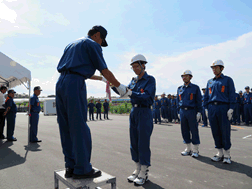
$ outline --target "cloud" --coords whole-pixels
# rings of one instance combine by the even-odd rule
[[[18,34],[32,34],[41,35],[42,33],[40,27],[44,25],[48,22],[53,22],[62,25],[67,26],[70,22],[60,13],[50,13],[40,7],[40,2],[37,0],[17,0],[19,1],[7,0],[9,1],[0,2],[0,44],[4,44],[1,40],[7,37],[14,36]]]

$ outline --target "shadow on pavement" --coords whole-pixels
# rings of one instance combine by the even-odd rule
[[[15,152],[10,148],[9,147],[13,145],[13,142],[5,142],[1,141],[0,144],[0,170],[10,167],[22,164],[26,161],[26,157],[21,157],[20,155]]]
[[[250,177],[252,178],[252,167],[245,165],[234,161],[233,160],[231,165],[225,164],[222,163],[222,161],[218,162],[213,162],[210,157],[202,156],[202,155],[195,159],[197,159],[197,160],[208,164],[211,165],[215,166],[216,168],[223,169],[229,171],[236,172],[240,173],[245,174]]]
[[[150,181],[147,181],[144,185],[140,186],[143,188],[150,189],[164,189],[164,188],[160,186],[155,183],[153,183],[153,182],[149,180]]]

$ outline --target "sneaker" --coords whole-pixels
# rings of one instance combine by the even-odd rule
[[[68,168],[66,168],[65,174],[65,178],[69,178],[72,177],[74,169]]]
[[[231,157],[224,157],[223,162],[225,164],[231,164]]]
[[[187,156],[191,155],[191,151],[187,152],[189,151],[185,151],[181,152],[182,157],[183,156]]]
[[[134,185],[139,186],[143,185],[144,183],[148,181],[148,176],[145,178],[137,177],[134,181]]]
[[[224,156],[221,157],[216,155],[212,158],[211,159],[212,161],[217,162],[222,161],[224,157]]]
[[[132,175],[131,175],[127,178],[128,182],[132,182],[136,179],[138,175],[133,173]]]
[[[191,156],[191,157],[198,158],[199,154],[199,152],[193,152]]]

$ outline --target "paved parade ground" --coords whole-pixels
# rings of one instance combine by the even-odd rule
[[[252,135],[252,127],[242,126],[232,126],[231,140],[232,144],[231,150],[232,164],[228,165],[220,162],[213,162],[209,159],[216,153],[210,127],[199,127],[200,139],[201,141],[199,158],[195,159],[189,156],[185,157],[181,156],[180,152],[184,150],[179,124],[162,123],[162,125],[155,124],[151,140],[151,165],[149,175],[150,180],[145,185],[137,187],[127,181],[127,177],[133,172],[135,167],[130,155],[129,142],[129,127],[128,116],[122,115],[109,115],[110,120],[94,121],[88,122],[92,135],[92,142],[93,146],[91,162],[93,166],[116,177],[117,181],[117,188],[122,189],[140,188],[161,189],[202,189],[213,188],[252,189]],[[48,116],[40,115],[38,138],[42,140],[42,143],[27,145],[27,123],[28,117],[24,114],[17,114],[15,131],[14,135],[18,141],[16,142],[7,142],[4,139],[0,144],[0,189],[50,189],[54,188],[54,170],[64,169],[64,161],[60,142],[59,131],[56,116]],[[60,183],[60,188],[67,188]],[[108,184],[101,188],[109,188]]]

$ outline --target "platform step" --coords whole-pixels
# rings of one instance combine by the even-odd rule
[[[54,171],[55,187],[55,189],[58,189],[59,187],[58,181],[60,180],[63,183],[70,189],[101,189],[100,187],[107,184],[111,184],[111,189],[116,189],[116,177],[102,171],[101,171],[102,173],[100,177],[94,178],[79,179],[65,178],[65,169],[60,170]],[[95,169],[97,168],[92,167]]]

